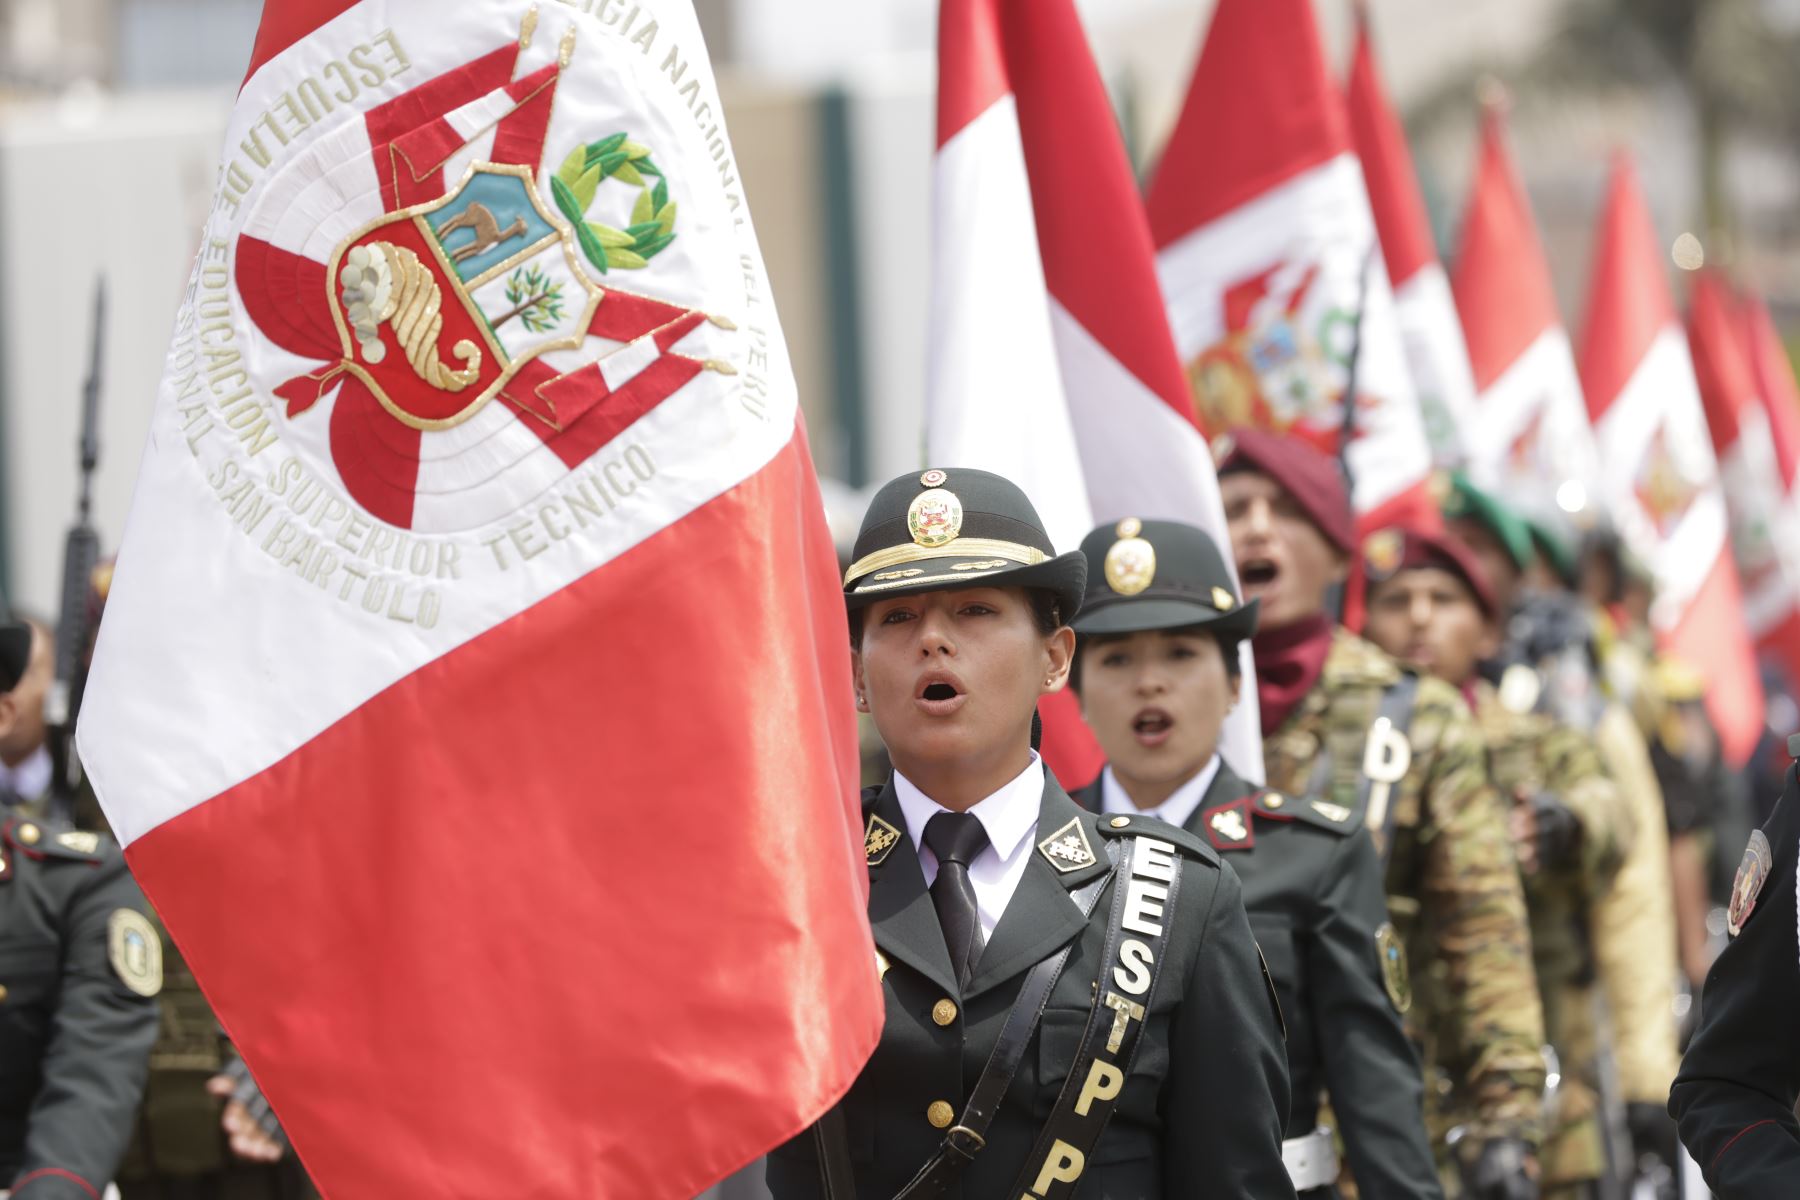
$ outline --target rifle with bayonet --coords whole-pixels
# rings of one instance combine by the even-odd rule
[[[44,704],[52,771],[51,804],[54,812],[66,818],[72,814],[81,782],[79,764],[73,753],[73,734],[85,684],[95,613],[90,601],[93,575],[99,559],[99,538],[92,524],[92,485],[99,458],[98,416],[106,301],[104,279],[96,283],[89,369],[83,386],[82,415],[79,445],[80,486],[76,518],[66,537],[55,648],[55,673]]]

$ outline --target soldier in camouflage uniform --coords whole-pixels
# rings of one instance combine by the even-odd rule
[[[1220,450],[1221,483],[1237,566],[1247,596],[1261,598],[1264,618],[1255,646],[1268,786],[1330,811],[1360,812],[1384,855],[1391,916],[1404,938],[1415,979],[1415,1009],[1450,1014],[1439,1030],[1412,1026],[1429,1067],[1449,1067],[1473,1117],[1455,1151],[1467,1194],[1477,1200],[1521,1200],[1535,1196],[1544,1081],[1543,1018],[1532,969],[1524,900],[1502,806],[1488,776],[1485,744],[1468,708],[1448,685],[1404,671],[1376,647],[1337,627],[1326,610],[1327,587],[1344,579],[1354,545],[1349,503],[1335,465],[1299,441],[1244,430]]]
[[[1460,690],[1471,702],[1487,741],[1494,783],[1513,806],[1513,830],[1531,922],[1533,959],[1544,1009],[1547,1035],[1560,1060],[1562,1084],[1540,1159],[1545,1195],[1574,1200],[1592,1196],[1607,1171],[1601,1092],[1597,994],[1590,922],[1592,907],[1610,886],[1625,856],[1631,834],[1630,814],[1588,738],[1535,708],[1540,688],[1536,672],[1515,664],[1498,689],[1476,673],[1481,658],[1490,657],[1499,639],[1496,599],[1478,563],[1462,544],[1443,536],[1391,528],[1371,535],[1364,547],[1368,592],[1365,634],[1414,669],[1431,672]]]

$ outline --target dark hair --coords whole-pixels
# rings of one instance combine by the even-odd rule
[[[1171,636],[1208,636],[1218,644],[1227,678],[1236,684],[1241,678],[1239,649],[1242,639],[1225,637],[1208,625],[1191,625],[1156,631]],[[1071,662],[1069,686],[1079,694],[1081,684],[1081,665],[1086,649],[1126,640],[1132,633],[1086,634],[1078,633],[1075,652]]]
[[[1039,634],[1047,638],[1061,628],[1064,623],[1057,595],[1048,589],[1031,588],[1026,590],[1035,627]],[[864,625],[864,608],[848,612],[850,643],[853,651],[860,649]],[[997,581],[993,586],[1007,586]]]

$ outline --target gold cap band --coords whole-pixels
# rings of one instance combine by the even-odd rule
[[[928,547],[910,543],[891,547],[867,555],[850,566],[843,579],[847,588],[855,579],[884,569],[927,560],[949,558],[998,558],[1026,566],[1034,566],[1049,560],[1050,556],[1034,547],[997,539],[977,538],[959,538],[942,546]]]

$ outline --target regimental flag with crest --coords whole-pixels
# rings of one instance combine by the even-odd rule
[[[1730,760],[1742,764],[1759,736],[1763,718],[1761,687],[1745,619],[1742,593],[1727,534],[1726,498],[1708,438],[1695,371],[1667,283],[1650,214],[1629,159],[1621,154],[1614,163],[1599,231],[1580,350],[1580,376],[1607,475],[1606,500],[1621,536],[1653,572],[1657,590],[1650,618],[1660,648],[1707,678],[1706,703]]]
[[[1728,281],[1709,268],[1696,275],[1691,291],[1687,335],[1727,499],[1731,543],[1743,588],[1746,621],[1759,651],[1777,660],[1789,679],[1800,680],[1800,531],[1775,438],[1778,421],[1785,441],[1791,439],[1800,411],[1786,413],[1766,401],[1764,373],[1757,370],[1753,357],[1754,326],[1749,326]]]
[[[81,756],[126,854],[325,1192],[333,1197],[688,1197],[805,1127],[849,1086],[878,1037],[883,1014],[869,933],[841,592],[783,342],[701,34],[689,0],[584,9],[516,0],[286,0],[270,4],[228,134],[220,184],[173,338],[80,727]]]
[[[1219,0],[1180,115],[1148,191],[1147,206],[1172,327],[1203,427],[1215,435],[1245,425],[1287,432],[1335,455],[1344,436],[1346,392],[1354,382],[1352,436],[1347,452],[1356,510],[1370,528],[1402,519],[1433,519],[1426,482],[1432,461],[1395,317],[1393,300],[1340,90],[1327,68],[1310,0]]]
[[[1474,421],[1475,388],[1467,351],[1447,277],[1440,262],[1403,126],[1386,93],[1374,47],[1367,4],[1357,3],[1357,34],[1346,92],[1351,130],[1367,183],[1372,210],[1394,296],[1395,314],[1435,464],[1444,467],[1461,467],[1469,457],[1468,436]]]
[[[1738,329],[1766,419],[1776,463],[1778,490],[1769,507],[1773,546],[1783,562],[1783,575],[1800,580],[1800,575],[1800,499],[1800,387],[1762,295],[1750,290],[1742,295],[1736,312]],[[1795,585],[1795,616],[1777,626],[1773,635],[1783,647],[1800,642],[1800,585]],[[1790,679],[1800,680],[1800,664],[1789,664]],[[1785,661],[1789,652],[1780,652]]]
[[[938,151],[934,171],[933,329],[927,439],[933,463],[976,465],[1005,475],[1027,491],[1058,548],[1074,549],[1094,523],[1158,517],[1198,523],[1224,546],[1227,536],[1212,458],[1190,404],[1168,326],[1141,200],[1105,89],[1072,0],[941,0],[939,27]],[[1067,786],[1082,786],[1096,775],[1103,760],[1069,693],[1058,693],[1044,702],[1044,757]],[[1239,774],[1260,780],[1262,763],[1253,673],[1245,646],[1241,702],[1225,727],[1221,746]]]
[[[1529,204],[1507,145],[1503,102],[1494,97],[1484,108],[1476,174],[1464,214],[1451,280],[1477,390],[1474,422],[1467,439],[1472,453],[1470,472],[1485,486],[1515,498],[1523,509],[1540,518],[1587,520],[1605,487],[1570,342],[1559,316],[1547,262]]]

